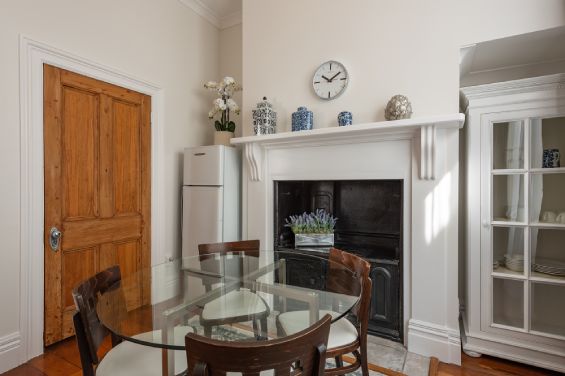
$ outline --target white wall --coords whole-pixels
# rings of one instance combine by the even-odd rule
[[[230,76],[235,78],[237,82],[242,83],[242,24],[240,24],[220,30],[220,74],[218,78],[219,79],[226,76]],[[236,123],[236,127],[235,136],[242,136],[242,130],[241,115],[230,114],[231,119]],[[234,96],[234,99],[241,107],[242,103],[242,92],[237,92]]]
[[[358,0],[354,1],[338,0],[243,0],[243,40],[244,112],[245,134],[252,134],[250,110],[264,94],[273,98],[279,112],[279,131],[289,130],[291,113],[300,105],[306,105],[314,111],[315,127],[336,126],[336,115],[343,110],[352,110],[354,123],[384,120],[384,108],[390,96],[400,93],[407,95],[412,103],[415,117],[426,115],[458,112],[459,65],[459,48],[463,45],[558,26],[565,24],[565,3],[560,0],[500,0],[454,1],[450,0],[422,1],[409,0],[391,1]],[[312,93],[311,78],[318,65],[327,59],[335,59],[345,63],[351,78],[346,94],[331,102],[321,101]]]
[[[19,55],[18,50],[20,34],[151,83],[163,89],[164,95],[163,151],[162,160],[164,184],[164,248],[157,251],[158,257],[152,259],[153,263],[163,262],[166,256],[177,254],[180,249],[179,214],[179,201],[183,147],[211,142],[212,136],[207,117],[207,102],[202,85],[204,81],[219,75],[219,31],[176,0],[108,0],[86,1],[62,0],[39,1],[23,0],[2,0],[0,7],[0,118],[3,145],[0,149],[0,236],[2,240],[0,255],[0,349],[9,335],[18,333],[21,329],[19,306],[20,294],[20,190]],[[18,352],[18,348],[4,353],[0,350],[0,372],[10,366],[14,357],[8,357],[9,353]],[[33,249],[39,254],[43,249]]]

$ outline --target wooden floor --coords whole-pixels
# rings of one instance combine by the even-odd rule
[[[563,374],[542,369],[528,366],[518,363],[488,356],[483,356],[479,358],[471,358],[462,352],[462,365],[461,367],[450,364],[439,363],[436,375],[439,376],[509,376],[513,375],[520,376],[530,376],[563,375]]]
[[[30,376],[82,376],[80,358],[77,345],[73,337],[48,347],[43,355],[39,356],[20,366],[1,375],[4,376],[19,376],[23,375]],[[101,356],[111,348],[111,344],[109,336],[101,347],[99,352]]]
[[[44,354],[31,360],[25,364],[2,375],[6,376],[78,376],[82,375],[79,353],[75,342],[72,338],[63,341],[46,349]],[[449,364],[439,363],[435,375],[430,376],[531,376],[563,375],[559,373],[552,372],[537,368],[525,366],[517,363],[486,356],[479,358],[472,358],[462,353],[462,367]],[[106,341],[101,349],[101,355],[110,348],[110,342]]]

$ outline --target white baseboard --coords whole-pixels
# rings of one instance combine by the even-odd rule
[[[21,337],[19,331],[5,336],[0,337],[0,374],[18,366],[23,362]]]
[[[459,329],[453,329],[438,325],[417,320],[411,319],[408,325],[408,351],[425,356],[432,356],[436,357],[443,362],[461,365],[461,341]]]

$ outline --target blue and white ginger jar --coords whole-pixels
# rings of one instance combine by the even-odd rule
[[[313,112],[306,109],[306,107],[299,107],[296,112],[292,113],[292,131],[311,130],[313,127]]]
[[[252,110],[253,124],[254,132],[256,135],[275,134],[276,132],[277,113],[274,110],[272,104],[268,102],[266,97],[263,97],[263,101],[258,103],[255,110]]]

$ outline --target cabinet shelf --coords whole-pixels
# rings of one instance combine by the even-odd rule
[[[523,280],[527,279],[524,274],[524,272],[519,272],[511,270],[503,266],[499,266],[498,268],[493,270],[492,275],[493,277],[511,279],[516,279]]]
[[[530,275],[530,281],[547,283],[552,284],[556,284],[565,285],[565,277],[560,276],[556,276],[548,274],[532,271]]]
[[[492,172],[493,175],[510,175],[523,174],[527,172],[527,170],[525,169],[493,169]]]
[[[528,224],[525,222],[518,222],[510,221],[498,220],[494,220],[490,223],[494,226],[525,226]]]
[[[557,229],[565,229],[565,224],[560,223],[546,222],[533,222],[529,225],[532,227],[540,228]]]
[[[536,168],[530,169],[530,173],[537,174],[561,174],[565,173],[565,167],[561,167],[557,168]]]

